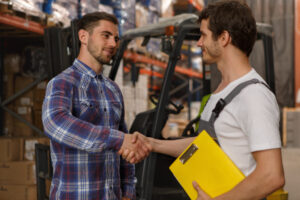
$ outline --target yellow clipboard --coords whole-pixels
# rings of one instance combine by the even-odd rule
[[[222,194],[232,189],[241,181],[245,178],[244,174],[241,172],[231,160],[223,151],[219,146],[209,135],[206,131],[202,131],[182,154],[173,162],[169,168],[188,195],[192,199],[197,199],[197,193],[192,184],[193,181],[196,181],[203,190],[206,193],[213,198]]]

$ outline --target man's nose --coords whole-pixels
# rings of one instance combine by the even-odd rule
[[[116,47],[118,43],[116,41],[114,37],[111,37],[109,40],[109,45],[112,47]]]
[[[197,42],[197,46],[199,47],[202,47],[203,43],[202,38],[201,36]]]

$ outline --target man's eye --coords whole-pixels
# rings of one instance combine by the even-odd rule
[[[115,41],[116,43],[119,42],[120,39],[119,38],[115,38]]]
[[[103,37],[107,39],[109,38],[109,35],[108,34],[104,34]]]

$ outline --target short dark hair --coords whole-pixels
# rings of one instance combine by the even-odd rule
[[[99,20],[106,20],[111,22],[117,25],[118,25],[118,21],[116,17],[114,15],[104,12],[92,12],[94,13],[89,13],[85,15],[80,19],[78,20],[77,25],[77,30],[83,29],[89,32],[91,32],[92,31],[94,27],[98,25]]]
[[[208,19],[208,28],[212,31],[213,39],[217,39],[224,31],[228,31],[232,39],[232,44],[238,48],[242,51],[248,56],[249,56],[253,48],[256,38],[257,32],[256,27],[256,23],[251,10],[247,4],[240,1],[234,0],[230,0],[224,1],[225,0],[209,4],[199,15],[199,23],[204,19]]]

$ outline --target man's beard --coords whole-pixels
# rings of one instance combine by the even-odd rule
[[[100,56],[96,56],[92,54],[92,55],[99,63],[103,65],[104,64],[108,65],[109,64],[110,64],[111,59],[107,59],[103,58],[100,54]]]
[[[207,64],[212,64],[216,63],[216,58],[218,58],[221,54],[220,48],[217,46],[215,45],[209,48],[205,47],[204,48],[205,52],[203,53],[202,53],[202,57],[203,61]],[[204,54],[206,55],[204,56],[203,54]]]
[[[89,45],[88,44],[87,49],[92,57],[99,62],[99,63],[103,65],[104,64],[110,64],[111,58],[109,59],[110,58],[105,58],[104,56],[100,54],[101,55],[97,55],[97,49],[91,47],[93,46]]]

